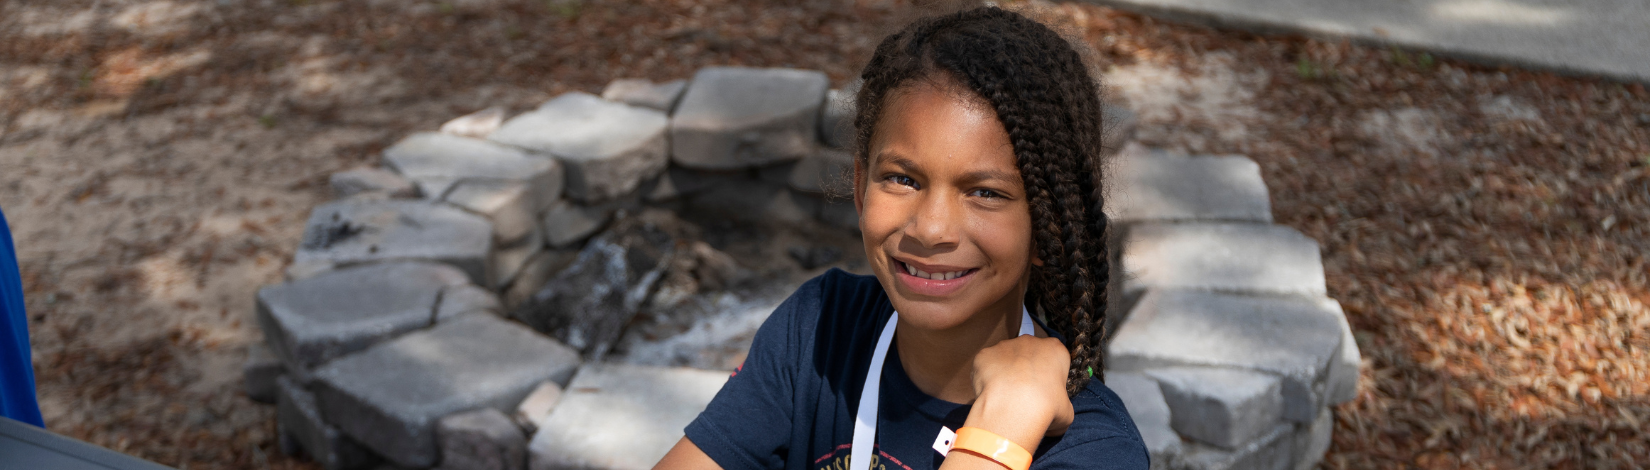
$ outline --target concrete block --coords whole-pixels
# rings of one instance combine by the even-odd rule
[[[521,430],[501,411],[491,408],[481,408],[476,410],[452,414],[440,419],[437,426],[437,438],[441,451],[439,470],[520,470],[526,466],[526,439]]]
[[[727,372],[610,364],[590,364],[581,368],[559,403],[529,444],[529,468],[536,470],[571,468],[595,468],[615,470],[650,469],[683,435],[683,428],[699,414],[727,380]]]
[[[1319,411],[1318,416],[1309,424],[1297,424],[1292,438],[1293,464],[1292,468],[1296,470],[1309,470],[1315,468],[1321,461],[1332,442],[1332,436],[1334,425],[1334,419],[1332,410],[1325,409]]]
[[[516,277],[501,295],[506,312],[512,311],[525,302],[557,273],[568,266],[576,257],[578,252],[573,250],[546,250],[534,254],[524,265]]]
[[[1152,469],[1163,469],[1172,468],[1182,450],[1183,442],[1171,427],[1171,412],[1157,382],[1139,373],[1107,370],[1104,375],[1106,384],[1123,402],[1141,435],[1149,453]]]
[[[612,211],[604,207],[588,207],[564,200],[558,202],[545,211],[542,217],[541,227],[549,247],[564,248],[580,243],[606,226],[612,217]]]
[[[439,294],[445,287],[469,283],[466,275],[449,266],[430,263],[397,262],[368,265],[337,270],[299,281],[263,287],[257,294],[257,317],[272,352],[284,362],[289,372],[309,370],[334,358],[358,351],[406,332],[429,326]]]
[[[657,110],[668,114],[672,112],[687,86],[687,81],[679,79],[657,84],[644,79],[619,79],[611,82],[605,87],[601,95],[603,99]]]
[[[538,109],[513,118],[490,136],[490,140],[556,156],[566,167],[566,196],[584,202],[596,202],[610,199],[635,190],[641,181],[663,172],[668,162],[668,147],[666,137],[669,119],[660,111],[607,101],[587,93],[574,92],[561,95],[545,103]]]
[[[830,196],[820,200],[818,212],[816,218],[827,225],[851,230],[855,233],[859,233],[859,215],[851,196],[846,197]]]
[[[1358,381],[1360,376],[1361,354],[1354,335],[1339,303],[1331,298],[1319,299],[1326,309],[1335,312],[1342,334],[1341,347],[1331,363],[1324,388],[1328,405],[1333,406],[1356,399]]]
[[[673,162],[686,167],[704,169],[736,169],[801,158],[811,153],[817,144],[819,114],[829,81],[822,72],[791,69],[765,69],[734,67],[710,67],[697,71],[671,120],[671,157]]]
[[[331,174],[329,181],[334,198],[342,199],[364,193],[382,193],[394,198],[408,198],[416,196],[418,190],[410,181],[394,172],[378,168],[357,168]]]
[[[652,187],[644,189],[644,200],[648,202],[658,202],[671,201],[724,185],[740,185],[749,183],[750,176],[745,169],[729,170],[698,170],[672,165],[654,181]]]
[[[563,389],[558,385],[552,382],[543,382],[517,406],[514,416],[518,424],[529,430],[529,434],[533,433],[542,426],[560,400],[563,394]]]
[[[1134,140],[1138,125],[1138,118],[1132,111],[1124,107],[1107,104],[1102,104],[1102,110],[1103,142],[1102,157],[1109,157],[1116,154]]]
[[[492,254],[494,248],[492,224],[485,218],[447,205],[423,201],[392,200],[375,202],[337,201],[320,205],[312,211],[307,222],[303,241],[294,255],[294,263],[321,261],[344,265],[396,260],[427,260],[449,264],[463,270],[477,284],[490,285]]]
[[[1196,291],[1154,290],[1146,293],[1136,306],[1129,320],[1120,327],[1108,346],[1108,362],[1111,367],[1125,371],[1186,365],[1250,369],[1280,376],[1285,418],[1297,422],[1310,421],[1324,401],[1315,385],[1327,374],[1330,362],[1340,348],[1340,329],[1332,313],[1313,300],[1291,297],[1251,297]]]
[[[815,194],[828,194],[852,198],[854,160],[852,154],[845,151],[829,149],[824,149],[798,161],[787,176],[786,183],[794,190]]]
[[[828,89],[821,111],[819,134],[820,142],[828,147],[836,149],[849,149],[853,144],[855,138],[853,124],[857,110],[855,101],[862,81],[856,78],[842,89]]]
[[[1264,294],[1292,294],[1319,297],[1326,295],[1326,286],[1318,243],[1289,227],[1255,224],[1205,223],[1173,224],[1146,223],[1129,227],[1121,256],[1125,296],[1146,289],[1191,289]]]
[[[503,306],[498,296],[488,290],[472,284],[450,286],[442,289],[439,301],[435,310],[434,323],[441,323],[450,321],[464,314],[478,312],[486,312],[500,315],[503,311]]]
[[[1269,431],[1282,421],[1281,381],[1276,377],[1250,370],[1191,367],[1169,367],[1146,370],[1146,374],[1157,380],[1171,412],[1171,426],[1183,436],[1226,449],[1233,449],[1252,440]]]
[[[277,419],[283,434],[326,470],[336,470],[361,468],[377,462],[377,457],[324,421],[316,405],[314,396],[295,381],[283,376],[277,380]]]
[[[330,261],[323,259],[311,259],[300,262],[295,261],[287,266],[283,271],[284,281],[289,282],[305,279],[335,269],[337,266]]]
[[[495,253],[493,268],[494,289],[503,290],[517,277],[530,259],[545,249],[545,242],[542,228],[535,228],[531,236],[520,242],[517,246],[499,249]],[[535,225],[539,224],[535,220]]]
[[[814,219],[819,212],[818,199],[796,192],[785,186],[753,180],[746,184],[718,186],[692,196],[686,200],[689,210],[746,223],[761,224],[779,223],[784,224],[795,224]]]
[[[1112,185],[1104,208],[1112,220],[1123,222],[1180,221],[1231,221],[1271,223],[1272,217],[1268,193],[1257,164],[1244,156],[1186,156],[1148,150],[1137,145],[1131,145],[1118,153],[1110,175]]]
[[[1223,449],[1193,442],[1188,442],[1180,461],[1180,468],[1187,470],[1285,470],[1291,469],[1292,447],[1291,431],[1293,426],[1286,424],[1278,424],[1268,432],[1236,449]]]
[[[368,350],[338,359],[315,371],[315,391],[322,411],[345,433],[396,464],[412,467],[425,467],[437,464],[436,421],[452,413],[484,407],[510,411],[535,387],[546,380],[565,384],[580,362],[576,351],[515,323],[490,315],[466,315],[426,330],[408,334]]]
[[[642,307],[642,303],[654,292],[675,254],[676,237],[668,229],[638,217],[623,219],[611,230],[587,243],[574,262],[543,285],[526,304],[512,311],[512,316],[539,331],[547,333],[580,351],[590,360],[600,360],[618,339],[624,328]]]
[[[256,342],[247,346],[247,357],[243,365],[243,384],[246,395],[254,401],[273,405],[277,400],[277,386],[276,379],[285,373],[285,367],[281,360],[271,352],[263,342]]]
[[[451,185],[460,180],[471,178],[523,181],[532,193],[538,211],[561,197],[565,180],[564,169],[560,162],[548,156],[530,154],[524,151],[484,140],[439,133],[418,133],[404,139],[383,152],[384,162],[417,184],[426,198],[440,199]]]
[[[484,138],[497,130],[503,122],[507,111],[504,107],[496,106],[450,120],[440,126],[439,131],[442,133],[471,138]]]
[[[531,238],[539,229],[536,216],[537,208],[531,192],[524,182],[512,180],[466,179],[455,184],[443,198],[446,202],[471,212],[485,216],[492,222],[495,247],[514,247]]]

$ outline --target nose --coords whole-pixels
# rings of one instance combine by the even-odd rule
[[[959,199],[948,191],[928,191],[918,205],[907,228],[907,237],[922,247],[930,250],[954,247],[958,242],[964,215]]]

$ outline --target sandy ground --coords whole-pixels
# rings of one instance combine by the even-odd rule
[[[524,110],[567,90],[597,91],[612,78],[677,79],[705,65],[789,66],[825,70],[837,84],[851,77],[880,37],[910,11],[883,1],[335,1],[5,1],[0,4],[0,200],[19,244],[42,405],[51,430],[180,468],[296,468],[310,465],[275,451],[272,408],[251,403],[238,389],[244,345],[259,340],[251,317],[256,287],[278,281],[310,208],[328,197],[325,179],[333,171],[377,162],[377,152],[404,135],[491,105]],[[1278,221],[1323,242],[1331,294],[1344,303],[1366,357],[1358,400],[1337,409],[1336,439],[1326,463],[1333,468],[1451,467],[1632,468],[1650,463],[1650,352],[1650,287],[1643,253],[1650,252],[1650,96],[1641,86],[1480,67],[1409,52],[1294,38],[1267,38],[1162,23],[1097,7],[1061,4],[1046,15],[1089,46],[1111,96],[1140,113],[1144,143],[1193,152],[1248,154],[1262,164]]]

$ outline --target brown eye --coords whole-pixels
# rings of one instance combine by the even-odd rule
[[[886,181],[903,186],[907,186],[913,188],[917,188],[917,184],[914,179],[904,175],[890,175],[884,178]]]
[[[1006,199],[1006,197],[995,191],[989,189],[985,189],[976,189],[970,193],[971,196],[980,197],[988,199]]]

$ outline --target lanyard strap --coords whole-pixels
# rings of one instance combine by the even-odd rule
[[[869,470],[871,449],[873,448],[880,392],[880,380],[887,353],[890,347],[898,317],[897,310],[891,316],[881,333],[866,378],[856,413],[850,458],[849,470]],[[1020,336],[1034,335],[1033,321],[1023,306]]]

